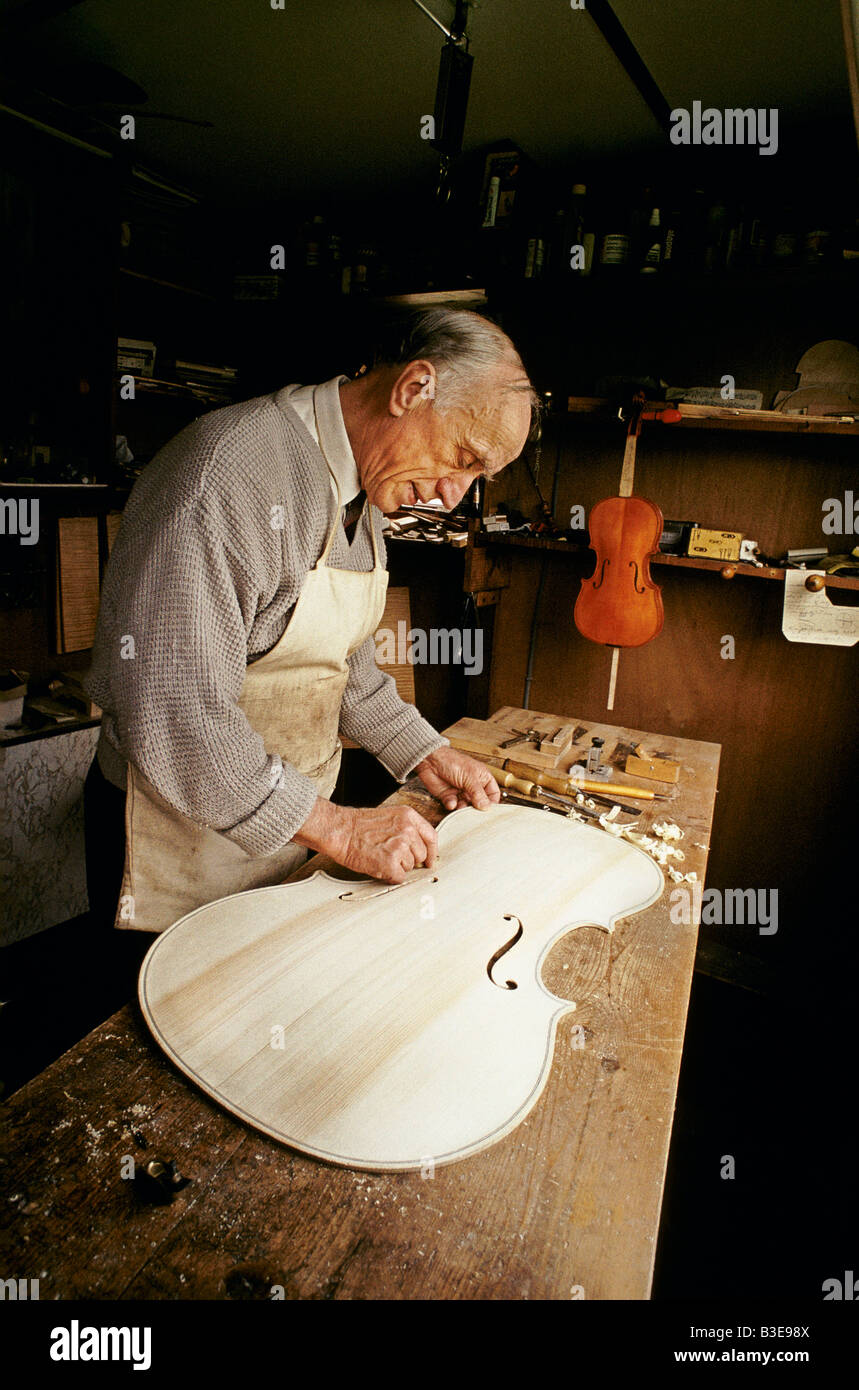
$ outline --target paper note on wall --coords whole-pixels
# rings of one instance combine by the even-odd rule
[[[853,646],[859,639],[859,607],[836,606],[831,603],[824,588],[816,592],[806,589],[806,580],[810,574],[823,574],[823,571],[786,570],[782,627],[783,634],[789,641],[833,645]]]

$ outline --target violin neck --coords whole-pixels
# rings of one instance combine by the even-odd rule
[[[633,495],[634,476],[637,442],[637,433],[629,433],[626,440],[623,461],[619,490],[619,497],[629,497]]]

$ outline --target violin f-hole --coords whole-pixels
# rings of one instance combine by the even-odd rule
[[[634,575],[633,579],[635,591],[640,594],[645,594],[647,591],[646,586],[639,584],[639,579],[638,562],[634,560],[630,560],[629,565],[634,571]]]
[[[605,558],[602,563],[599,579],[593,581],[593,589],[599,589],[603,583],[605,578],[605,571],[610,562],[609,558]]]
[[[524,928],[519,918],[510,914],[504,914],[504,920],[509,922],[516,921],[518,925],[516,933],[500,948],[494,953],[487,965],[487,974],[491,982],[499,988],[509,990],[514,990],[518,988],[517,982],[509,980],[503,985],[493,978],[493,968],[502,957],[513,948],[523,935]]]

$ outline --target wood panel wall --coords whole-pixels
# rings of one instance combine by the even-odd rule
[[[779,889],[780,930],[771,939],[746,926],[703,927],[702,939],[719,949],[738,950],[787,964],[800,951],[807,932],[844,919],[830,886],[855,798],[857,649],[788,643],[781,633],[782,583],[654,565],[653,574],[663,593],[666,623],[660,636],[645,648],[621,652],[613,723],[722,743],[723,755],[708,877],[712,887]],[[702,524],[739,529],[757,539],[766,553],[822,542],[822,502],[857,485],[857,440],[689,431],[647,426],[639,451],[635,490],[658,501],[666,517],[698,519]],[[538,618],[530,707],[582,719],[604,719],[611,651],[583,640],[574,626],[573,609],[581,575],[592,568],[585,556],[521,550],[512,552],[512,579],[497,612],[489,707],[521,703],[540,571],[545,564],[545,580]],[[549,496],[554,465],[558,459],[557,520],[563,525],[574,502],[589,507],[617,490],[624,428],[561,415],[550,421],[544,437],[540,484]],[[503,499],[532,515],[534,494],[522,462],[510,466],[492,490],[490,506]],[[724,660],[722,637],[734,636],[736,658]]]

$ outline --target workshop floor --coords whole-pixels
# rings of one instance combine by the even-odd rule
[[[821,1043],[818,1006],[813,985],[805,993],[802,1010],[696,973],[692,993],[657,1256],[655,1300],[790,1297],[820,1299],[822,1281],[856,1265],[855,1151],[852,1146],[852,1101],[837,1086],[847,1051],[847,1014],[843,1014],[843,1040],[827,1018],[826,1043]],[[3,1007],[0,1011],[0,1072],[6,1097],[133,996],[137,954],[149,942],[133,933],[113,933],[124,940],[119,953],[104,942],[104,932],[85,916],[0,951]],[[734,1158],[735,1178],[720,1176],[728,1154]]]

